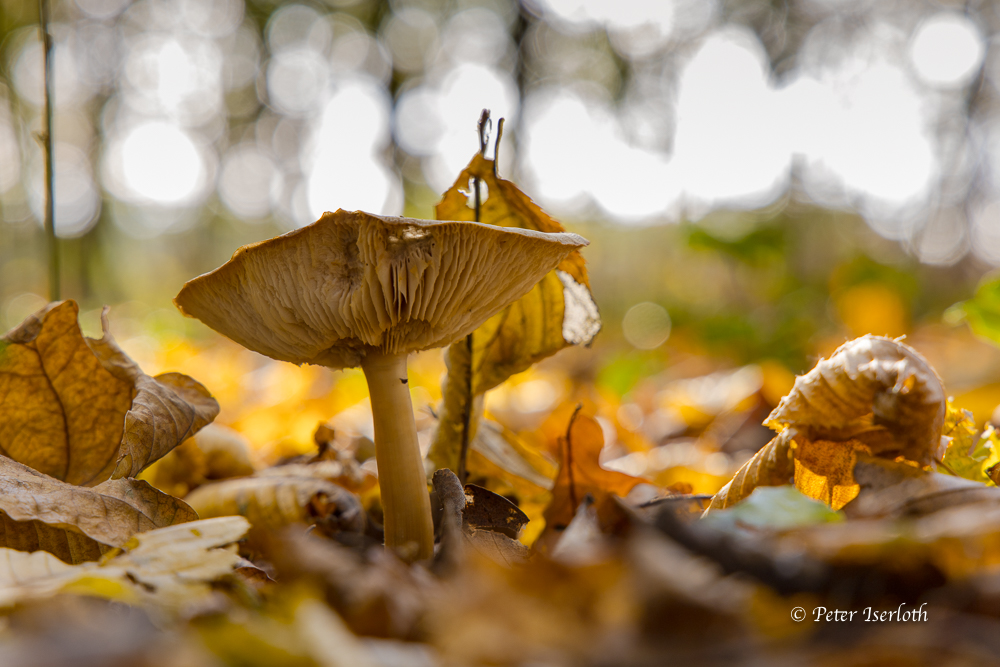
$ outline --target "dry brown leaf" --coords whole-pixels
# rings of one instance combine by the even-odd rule
[[[782,400],[764,423],[779,431],[791,426],[807,439],[836,441],[861,440],[872,449],[874,454],[892,458],[899,455],[923,465],[940,458],[946,406],[944,390],[940,379],[925,359],[913,349],[897,340],[867,335],[844,344],[807,374],[797,378],[791,392]]]
[[[78,307],[72,300],[50,304],[0,339],[0,453],[47,475],[74,485],[94,485],[113,477],[133,476],[216,417],[219,406],[204,387],[185,375],[170,372],[153,378],[145,374],[118,348],[109,332],[106,316],[101,316],[105,334],[99,339],[84,338],[77,323]]]
[[[529,518],[516,505],[506,498],[484,488],[473,484],[466,484],[464,488],[465,504],[462,514],[464,524],[472,528],[502,533],[508,537],[516,539],[521,529],[529,522]]]
[[[965,504],[989,502],[1000,505],[1000,489],[960,477],[927,471],[902,462],[889,461],[859,453],[853,469],[853,476],[861,488],[857,497],[843,508],[846,515],[852,518],[912,517],[928,515],[943,509]]]
[[[185,498],[202,518],[236,515],[247,517],[254,529],[275,529],[294,524],[315,524],[320,531],[330,534],[340,531],[361,532],[365,529],[365,513],[358,498],[338,485],[316,477],[297,477],[276,476],[239,478],[201,486]]]
[[[490,319],[471,335],[471,350],[468,339],[450,345],[445,355],[448,368],[441,419],[429,457],[439,467],[456,468],[467,415],[470,421],[468,442],[472,441],[480,412],[473,406],[474,399],[512,376],[569,345],[589,344],[600,329],[601,323],[596,305],[590,293],[585,263],[579,251],[574,251],[526,295]],[[566,231],[562,225],[550,217],[512,183],[497,176],[494,161],[477,154],[436,207],[436,219],[476,221],[476,211],[468,205],[471,185],[477,178],[487,195],[480,208],[478,221],[497,226],[522,228],[550,233]]]
[[[75,563],[97,559],[110,547],[120,547],[136,533],[198,519],[192,509],[182,501],[158,491],[145,482],[132,479],[107,481],[95,487],[77,487],[44,475],[24,465],[0,456],[0,546],[23,551],[46,550],[66,562]]]
[[[284,477],[315,478],[327,480],[354,493],[362,493],[371,489],[377,485],[377,478],[370,472],[362,468],[352,459],[344,460],[322,460],[310,463],[292,463],[273,466],[257,472],[256,477]]]
[[[544,514],[547,532],[553,529],[557,531],[565,529],[573,519],[580,504],[589,493],[599,508],[610,495],[625,496],[633,487],[646,481],[620,472],[603,469],[599,463],[599,457],[604,444],[603,430],[596,420],[578,412],[572,418],[565,438],[560,439],[561,463],[554,485],[552,499]]]

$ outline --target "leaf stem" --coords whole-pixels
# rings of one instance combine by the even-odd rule
[[[44,58],[44,131],[42,136],[45,158],[45,196],[44,227],[48,249],[49,281],[49,301],[60,301],[60,258],[54,226],[55,205],[53,141],[53,101],[54,97],[53,50],[52,36],[49,31],[49,11],[48,0],[39,0],[40,29],[42,34]]]

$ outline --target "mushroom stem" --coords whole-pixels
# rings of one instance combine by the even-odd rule
[[[406,354],[389,354],[371,351],[367,354],[361,363],[369,388],[374,424],[374,434],[379,481],[384,517],[385,545],[408,561],[426,559],[433,555],[434,538],[426,476],[418,443],[415,423],[406,372]]]

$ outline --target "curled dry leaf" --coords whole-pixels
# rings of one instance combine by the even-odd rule
[[[764,422],[780,434],[748,461],[713,499],[708,511],[728,507],[748,496],[758,486],[777,486],[793,481],[799,491],[838,510],[856,497],[861,489],[853,476],[858,456],[873,455],[890,460],[899,456],[923,466],[940,457],[946,408],[943,385],[933,369],[916,351],[896,340],[868,335],[845,344],[807,374],[796,379],[793,388]]]
[[[444,403],[437,433],[429,455],[438,467],[457,467],[463,431],[468,417],[471,443],[479,413],[474,405],[475,398],[537,362],[570,345],[588,345],[601,328],[599,313],[590,291],[585,263],[579,251],[574,251],[524,296],[487,321],[467,339],[453,343],[446,352],[448,374],[443,391]],[[476,210],[469,205],[469,190],[477,178],[487,195],[480,207],[478,221],[496,226],[521,228],[550,233],[566,231],[562,225],[544,212],[511,182],[497,176],[494,161],[477,154],[436,207],[436,219],[476,221]]]
[[[133,534],[198,519],[196,513],[183,501],[158,491],[145,482],[132,479],[107,481],[95,487],[77,487],[49,477],[5,457],[0,457],[0,546],[25,551],[45,550],[67,562],[76,563],[98,559],[109,547],[121,547]]]
[[[925,359],[913,349],[898,340],[867,335],[842,345],[829,359],[822,360],[806,375],[798,377],[791,392],[782,399],[765,423],[776,430],[792,427],[810,440],[838,441],[860,439],[872,448],[874,454],[892,458],[899,455],[925,466],[940,456],[941,436],[945,418],[945,395],[941,380]]]
[[[208,583],[232,572],[241,559],[233,551],[219,548],[240,540],[248,529],[247,521],[239,516],[197,521],[154,530],[136,535],[122,544],[123,552],[96,563],[69,565],[44,552],[27,553],[0,547],[0,607],[7,607],[29,600],[47,597],[63,591],[106,598],[133,604],[150,604],[172,612],[192,610],[210,594]]]
[[[133,476],[215,418],[219,406],[202,385],[185,375],[171,372],[151,378],[121,351],[109,333],[106,315],[102,315],[103,335],[100,339],[84,338],[77,323],[78,307],[72,300],[49,305],[0,338],[0,453],[45,474],[74,485],[96,485],[112,477]]]
[[[315,524],[319,530],[327,534],[343,531],[363,533],[365,526],[365,514],[360,502],[352,493],[326,480],[314,477],[292,477],[277,476],[233,479],[201,486],[185,498],[202,518],[235,515],[245,516],[255,529],[274,529],[293,524]]]

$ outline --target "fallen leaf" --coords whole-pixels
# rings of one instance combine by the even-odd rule
[[[554,485],[552,499],[544,514],[547,533],[550,529],[558,531],[565,529],[573,519],[581,502],[590,494],[598,508],[611,495],[625,496],[633,487],[646,481],[620,472],[603,469],[599,463],[599,455],[605,443],[602,428],[594,418],[577,412],[571,419],[565,438],[560,438],[561,463]]]
[[[433,477],[433,489],[441,510],[440,533],[440,548],[434,558],[434,570],[441,575],[453,575],[464,564],[467,552],[475,553],[499,565],[507,566],[520,565],[528,561],[529,554],[528,548],[503,531],[476,528],[474,521],[483,521],[510,530],[510,518],[516,524],[519,518],[509,510],[517,508],[499,507],[499,501],[505,500],[484,489],[469,484],[463,489],[455,473],[446,468],[437,470]],[[475,507],[477,497],[480,504]],[[528,520],[522,515],[524,523]]]
[[[0,339],[0,453],[49,476],[76,485],[96,485],[112,477],[134,476],[217,416],[219,406],[204,387],[186,375],[169,372],[153,378],[145,374],[118,347],[109,333],[106,312],[102,317],[104,333],[101,339],[84,338],[77,323],[78,307],[72,300],[50,304]]]
[[[422,637],[428,600],[439,592],[439,581],[424,568],[407,566],[390,551],[382,549],[370,549],[362,553],[300,531],[283,531],[277,543],[270,545],[268,557],[277,567],[279,581],[288,583],[306,581],[314,585],[318,582],[328,601],[356,634],[412,640]]]
[[[846,516],[853,518],[903,517],[925,516],[946,508],[973,503],[989,502],[1000,503],[1000,489],[977,482],[950,475],[926,471],[903,462],[889,461],[859,453],[852,475],[861,488],[857,498],[843,507]]]
[[[94,487],[79,487],[56,480],[8,458],[0,456],[0,546],[23,551],[45,550],[71,564],[97,559],[111,547],[119,547],[137,533],[198,519],[196,513],[181,500],[162,493],[143,481],[133,479],[108,481]]]
[[[924,466],[940,456],[941,434],[945,416],[945,394],[940,378],[921,355],[905,344],[888,338],[867,335],[842,345],[829,359],[821,360],[813,370],[797,378],[791,392],[782,400],[764,423],[777,431],[791,427],[810,440],[844,441],[853,439],[862,440],[875,454],[891,458],[901,455]]]
[[[528,517],[514,504],[506,498],[484,488],[473,484],[466,484],[464,488],[465,506],[462,514],[464,524],[475,529],[499,532],[513,539],[517,538],[520,531],[529,521]]]
[[[254,529],[271,530],[294,524],[314,524],[322,533],[331,534],[341,531],[363,533],[365,526],[365,513],[358,498],[343,488],[321,478],[275,476],[238,478],[201,486],[185,498],[202,518],[235,515],[241,515],[249,520]]]
[[[570,345],[589,345],[601,327],[598,310],[591,294],[584,260],[578,251],[574,251],[527,294],[490,319],[466,339],[453,343],[446,352],[448,373],[443,390],[444,401],[439,425],[429,456],[436,466],[457,469],[463,434],[468,424],[467,443],[473,440],[480,412],[474,408],[475,398],[537,362]],[[436,219],[475,221],[498,226],[523,228],[550,233],[565,231],[564,227],[544,212],[511,182],[497,176],[494,161],[477,154],[436,206]],[[488,193],[478,212],[469,206],[469,190],[477,181]]]
[[[706,513],[730,507],[750,496],[756,488],[764,486],[780,486],[792,483],[795,471],[792,449],[795,433],[793,429],[786,429],[762,448],[736,472],[732,480],[728,483],[713,496]]]
[[[354,493],[363,493],[377,486],[377,478],[369,471],[362,468],[352,459],[344,460],[322,460],[310,463],[295,463],[276,465],[257,472],[256,477],[308,477],[324,479],[348,490]]]
[[[252,475],[255,469],[250,459],[250,442],[233,429],[214,423],[205,426],[194,436],[186,440],[148,468],[144,475],[157,488],[180,498],[207,482]]]
[[[242,538],[249,526],[240,516],[197,521],[154,530],[134,536],[121,545],[122,552],[96,562],[69,565],[44,552],[27,553],[0,547],[0,608],[65,592],[106,598],[132,604],[151,604],[175,614],[198,606],[211,592],[208,583],[232,572],[241,558],[234,552],[219,548],[233,543]]]
[[[746,527],[771,530],[783,530],[798,527],[844,521],[843,513],[833,511],[825,504],[809,497],[791,486],[758,487],[744,500],[728,509],[714,512],[705,518],[706,525],[718,528]]]
[[[988,425],[981,435],[973,417],[967,410],[959,410],[949,400],[943,435],[949,441],[943,457],[941,471],[946,473],[985,484],[995,484],[988,471],[1000,461],[1000,440],[992,425]]]

